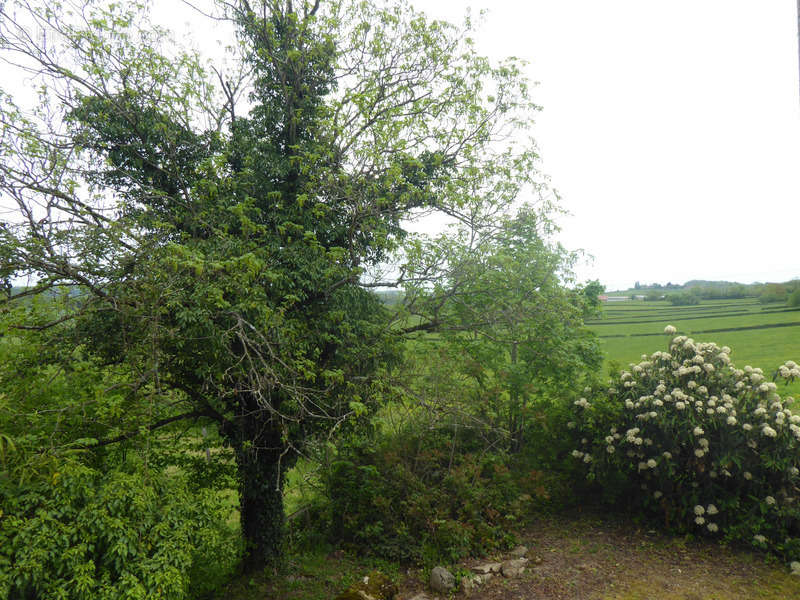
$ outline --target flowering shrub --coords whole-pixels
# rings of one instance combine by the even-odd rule
[[[589,478],[599,483],[608,501],[627,501],[643,512],[663,517],[666,527],[743,542],[781,554],[791,560],[800,559],[800,415],[791,412],[792,397],[781,398],[773,381],[767,381],[762,370],[748,366],[738,370],[730,361],[731,349],[678,336],[672,339],[667,352],[654,352],[615,377],[610,388],[574,402],[576,418],[569,424],[577,443],[572,455],[586,466]],[[789,360],[777,370],[773,379],[791,381],[800,376],[800,366]],[[677,332],[670,325],[664,330],[669,336]]]

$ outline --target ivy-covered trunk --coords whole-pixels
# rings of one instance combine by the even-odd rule
[[[284,475],[290,464],[280,429],[275,421],[263,412],[256,412],[238,418],[235,434],[230,440],[234,448],[239,482],[240,514],[241,532],[245,546],[242,567],[245,572],[254,572],[281,560],[285,519],[283,503],[283,491]]]
[[[257,571],[280,560],[283,540],[284,517],[283,500],[283,473],[278,460],[280,454],[251,447],[236,450],[239,479],[240,509],[241,532],[245,543],[245,554],[243,560],[243,568],[245,572]]]

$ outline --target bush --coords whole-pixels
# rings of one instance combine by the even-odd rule
[[[578,417],[571,425],[577,436],[573,456],[587,467],[589,477],[598,485],[604,499],[661,519],[669,529],[734,540],[776,552],[790,560],[800,559],[800,419],[789,408],[792,398],[781,399],[774,382],[767,382],[760,368],[736,369],[729,360],[730,349],[680,336],[673,338],[668,352],[656,352],[617,376],[608,391],[590,401],[584,398],[575,402]],[[789,360],[775,375],[790,381],[800,376],[800,368]]]
[[[667,300],[673,305],[675,306],[696,305],[700,303],[700,299],[697,295],[690,293],[679,293],[677,294],[672,294],[667,296]]]
[[[0,597],[12,599],[31,598],[110,599],[179,599],[207,594],[228,575],[237,558],[237,548],[224,524],[231,508],[211,493],[190,496],[180,478],[113,470],[102,473],[81,465],[67,464],[48,481],[39,481],[19,487],[0,477]]]
[[[759,296],[759,302],[763,304],[778,303],[785,302],[787,299],[787,291],[785,286],[781,284],[765,284],[762,292]]]
[[[389,559],[422,564],[433,564],[440,561],[453,562],[465,556],[483,554],[512,544],[514,540],[510,532],[512,524],[531,508],[531,496],[526,494],[509,468],[507,455],[478,452],[460,439],[458,452],[451,447],[453,433],[440,430],[415,432],[409,427],[405,432],[386,437],[374,447],[363,446],[340,455],[322,479],[328,504],[318,508],[314,526],[319,526],[319,517],[327,521],[331,539],[346,546],[350,545],[362,552]]]
[[[789,307],[796,308],[800,308],[800,288],[798,288],[789,295],[787,303]]]

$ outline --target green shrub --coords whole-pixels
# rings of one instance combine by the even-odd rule
[[[587,467],[588,477],[597,483],[604,499],[662,519],[666,526],[678,531],[735,540],[775,552],[790,560],[800,559],[800,417],[787,408],[794,400],[778,396],[776,383],[766,381],[761,369],[736,369],[729,360],[730,349],[680,336],[673,338],[668,352],[656,352],[617,376],[607,392],[590,400],[583,398],[575,402],[577,417],[572,425],[577,447],[571,453]],[[800,368],[789,360],[775,375],[790,381],[800,376]]]
[[[783,302],[787,300],[787,291],[785,286],[781,284],[765,284],[762,292],[759,296],[759,302],[763,304],[778,303]]]
[[[800,288],[796,289],[789,295],[787,303],[789,307],[796,308],[800,307]]]
[[[407,562],[430,564],[440,561],[453,562],[465,556],[482,554],[513,543],[511,527],[531,506],[531,495],[526,495],[508,466],[508,457],[503,454],[479,452],[462,438],[458,451],[452,449],[452,432],[440,431],[413,432],[410,428],[403,433],[386,437],[373,447],[361,447],[342,454],[323,477],[326,506],[317,508],[318,516],[328,520],[330,539],[372,555]]]
[[[700,299],[699,296],[691,293],[678,293],[676,294],[672,294],[667,296],[667,300],[674,306],[696,305],[700,303]]]
[[[225,526],[230,507],[210,493],[189,496],[180,477],[113,470],[103,473],[81,465],[65,464],[61,471],[54,472],[50,480],[39,480],[24,486],[13,485],[8,479],[0,478],[0,596],[10,600],[31,598],[108,599],[178,599],[199,596],[209,592],[227,576],[237,559],[237,548]]]

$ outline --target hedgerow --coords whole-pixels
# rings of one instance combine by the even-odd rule
[[[577,444],[571,454],[586,467],[586,476],[600,487],[604,499],[661,519],[669,529],[742,542],[780,555],[793,562],[800,559],[800,415],[791,412],[792,397],[781,398],[775,381],[768,381],[762,370],[748,366],[738,370],[730,360],[731,349],[678,336],[671,340],[668,350],[655,352],[616,376],[608,389],[575,401],[575,420],[569,423]],[[775,372],[773,379],[791,381],[800,376],[800,366],[789,360]],[[674,335],[675,329],[669,325],[664,332]]]

